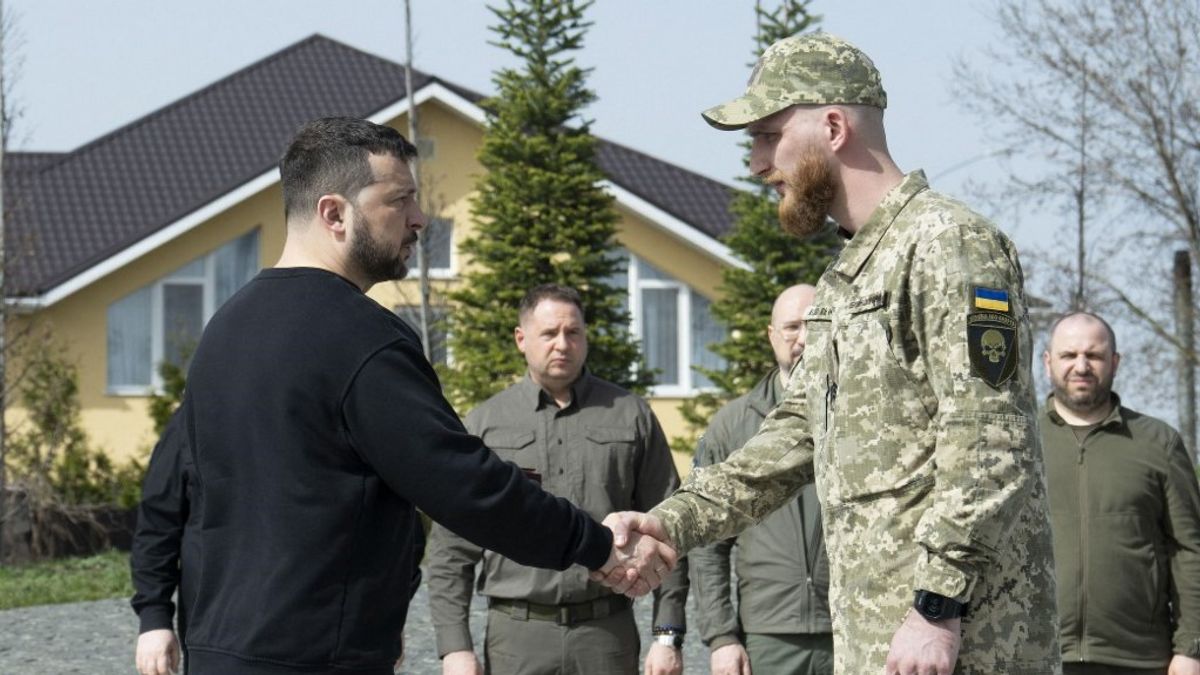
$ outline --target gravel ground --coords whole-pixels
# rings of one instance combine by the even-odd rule
[[[126,598],[82,603],[52,605],[0,611],[0,675],[37,675],[78,673],[89,675],[127,675],[134,673],[133,652],[137,624]],[[406,632],[409,648],[402,673],[421,675],[440,673],[427,606],[427,597],[423,585],[410,608]],[[685,643],[685,673],[708,673],[707,650],[692,635]],[[480,601],[473,605],[472,627],[477,645],[481,644],[485,610]],[[637,620],[645,635],[650,624],[651,601],[644,597],[636,603]],[[647,639],[643,637],[643,653],[647,647]]]

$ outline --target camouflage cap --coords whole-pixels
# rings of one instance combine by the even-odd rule
[[[751,75],[746,91],[742,96],[704,111],[702,115],[711,126],[724,130],[736,130],[790,106],[798,104],[858,104],[886,108],[886,93],[882,87],[880,74],[869,57],[847,41],[826,32],[795,35],[775,42],[760,57]]]

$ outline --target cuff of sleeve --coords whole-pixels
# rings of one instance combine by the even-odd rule
[[[473,644],[469,628],[465,625],[456,625],[452,626],[435,626],[435,635],[439,659],[452,652],[473,650]]]
[[[730,634],[726,634],[724,635],[718,635],[708,642],[708,645],[710,652],[729,645],[738,644],[742,644],[736,635]]]
[[[144,607],[139,614],[139,634],[153,630],[164,629],[173,630],[173,607],[154,605]]]
[[[598,522],[593,521],[591,532],[583,550],[579,554],[576,561],[591,571],[599,570],[607,563],[612,551],[612,531]]]
[[[665,502],[651,510],[649,514],[660,519],[670,540],[670,544],[681,557],[696,546],[694,540],[688,537],[681,525],[679,515],[673,511],[662,507],[674,498],[670,498]]]
[[[963,603],[969,602],[977,579],[976,575],[965,570],[944,558],[933,555],[926,551],[916,566],[913,590],[923,590],[939,594],[956,600]]]
[[[1173,638],[1173,653],[1193,658],[1200,659],[1200,634],[1192,633],[1176,632]]]
[[[659,607],[653,618],[652,627],[668,626],[676,628],[681,632],[686,632],[687,628],[684,608],[674,603],[662,602]]]

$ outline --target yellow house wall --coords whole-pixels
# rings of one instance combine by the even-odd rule
[[[115,301],[168,275],[180,267],[257,227],[260,233],[260,264],[271,265],[281,252],[284,231],[280,191],[274,185],[157,249],[26,319],[33,322],[35,336],[41,330],[49,331],[55,340],[65,345],[78,368],[82,423],[93,446],[104,449],[117,461],[142,456],[155,440],[147,407],[148,399],[143,396],[114,395],[107,392],[107,308]],[[23,414],[18,409],[10,419],[19,425]]]
[[[117,461],[144,456],[155,441],[146,396],[114,395],[107,392],[107,309],[113,302],[168,275],[181,266],[258,227],[261,266],[271,266],[281,254],[285,232],[279,184],[263,190],[151,252],[52,305],[17,322],[46,328],[63,344],[78,367],[83,426],[93,446],[104,450]],[[475,123],[434,100],[421,107],[421,133],[435,139],[435,152],[420,164],[422,197],[427,210],[455,220],[454,245],[471,234],[470,203],[474,182],[482,169],[475,156],[483,134]],[[617,235],[622,246],[715,300],[720,279],[720,264],[715,258],[668,234],[628,209],[621,208]],[[417,304],[419,296],[415,280],[376,285],[369,295],[389,309],[401,304]],[[687,433],[678,409],[680,399],[660,399],[650,401],[668,437]],[[433,282],[435,296],[458,283],[452,279]],[[10,411],[9,424],[20,426],[23,415],[19,408]],[[403,114],[391,124],[407,133]],[[451,265],[461,271],[464,261],[455,255]],[[685,473],[690,459],[682,457],[676,461]]]

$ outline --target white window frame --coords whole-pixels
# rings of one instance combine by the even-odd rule
[[[639,259],[653,265],[648,259],[641,259],[630,251],[627,265],[628,277],[629,308],[631,320],[630,331],[644,346],[644,328],[642,324],[642,289],[675,289],[677,294],[677,326],[676,337],[677,345],[679,382],[671,384],[654,384],[649,391],[649,396],[667,398],[689,398],[705,391],[715,391],[712,387],[695,387],[695,373],[692,368],[692,310],[691,295],[694,289],[684,282],[674,278],[670,280],[654,279],[641,279],[638,270]]]
[[[449,253],[448,267],[442,268],[429,267],[428,273],[430,279],[443,280],[449,280],[454,279],[458,276],[456,272],[458,263],[454,235],[456,228],[456,224],[455,219],[446,217],[430,217],[431,222],[434,219],[446,221],[450,224]],[[409,278],[415,279],[419,271],[419,267],[411,272]]]
[[[106,395],[117,396],[146,397],[161,392],[163,383],[159,372],[159,366],[163,361],[165,352],[164,317],[164,286],[173,284],[184,285],[202,285],[202,331],[216,311],[215,303],[216,283],[216,251],[251,232],[247,232],[198,257],[203,265],[203,275],[175,276],[175,271],[151,283],[151,313],[150,317],[151,343],[151,385],[111,385],[106,382]],[[181,269],[193,264],[196,260],[181,265]],[[258,239],[261,248],[261,232]]]

